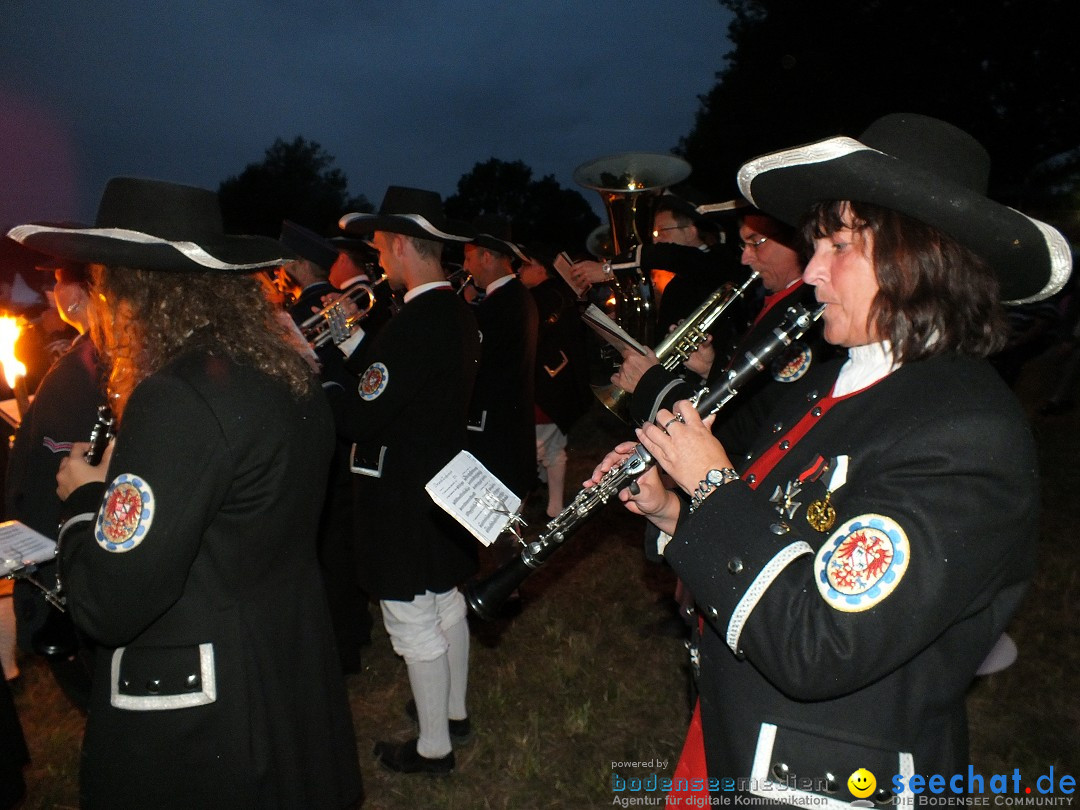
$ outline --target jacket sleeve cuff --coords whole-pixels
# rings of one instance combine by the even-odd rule
[[[106,489],[106,484],[102,482],[90,482],[73,491],[66,500],[62,502],[59,515],[61,523],[65,523],[73,517],[88,513],[96,516]]]
[[[631,398],[631,417],[636,425],[640,425],[654,420],[657,412],[662,408],[671,409],[676,401],[689,398],[694,393],[682,378],[660,365],[656,365],[647,370],[640,379]]]
[[[773,509],[742,481],[734,481],[712,493],[692,515],[683,514],[674,537],[665,550],[665,556],[701,606],[705,617],[725,639],[732,651],[739,655],[742,631],[752,612],[776,580],[793,561],[813,552],[811,546],[790,530]]]

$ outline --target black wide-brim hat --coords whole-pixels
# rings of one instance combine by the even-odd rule
[[[891,114],[877,120],[857,139],[837,137],[768,154],[749,161],[738,170],[739,189],[756,207],[794,226],[815,202],[842,200],[871,203],[902,213],[942,231],[983,259],[998,277],[1003,301],[1014,304],[1043,300],[1062,289],[1068,280],[1072,264],[1069,244],[1055,228],[986,197],[991,159],[983,147],[967,133],[940,120],[916,114]]]
[[[330,240],[303,226],[289,220],[283,220],[281,232],[279,240],[285,248],[298,256],[311,262],[327,271],[331,269],[339,257],[339,251],[336,245]]]
[[[440,195],[436,192],[400,186],[389,186],[377,213],[347,213],[339,221],[339,227],[345,232],[361,236],[380,231],[395,233],[417,238],[443,242],[469,242],[476,236],[476,231],[464,223],[450,221],[445,216]]]
[[[52,272],[61,267],[73,267],[82,266],[81,263],[64,260],[30,248],[18,241],[4,234],[0,239],[0,268],[3,276],[11,276],[21,271],[29,273],[40,271]],[[51,223],[42,222],[33,224],[69,227],[86,227],[81,223]]]
[[[16,226],[7,235],[30,248],[69,261],[156,271],[191,272],[250,272],[291,262],[295,257],[276,240],[267,237],[224,234],[218,194],[205,189],[144,178],[118,177],[109,180],[102,195],[94,227],[88,228],[31,224]]]
[[[652,210],[654,216],[661,211],[668,211],[687,218],[697,227],[714,229],[718,226],[717,221],[704,215],[696,204],[685,198],[674,194],[669,191],[661,194],[654,201]]]
[[[486,233],[479,233],[469,242],[478,247],[506,256],[514,264],[519,264],[527,261],[526,256],[519,247],[515,244]]]

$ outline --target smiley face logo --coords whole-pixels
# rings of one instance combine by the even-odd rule
[[[847,782],[850,793],[858,798],[865,798],[871,795],[875,790],[877,785],[875,775],[863,767],[852,773]]]

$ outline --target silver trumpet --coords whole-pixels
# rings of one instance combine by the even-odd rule
[[[654,466],[654,460],[643,445],[639,444],[621,464],[609,469],[595,485],[580,490],[569,505],[546,525],[535,540],[524,542],[520,555],[510,559],[485,579],[468,583],[463,590],[470,610],[483,619],[491,619],[497,616],[502,605],[530,574],[544,563],[582,525],[616,494]],[[746,383],[760,372],[789,345],[803,335],[824,311],[824,305],[812,312],[800,305],[789,307],[782,322],[759,343],[734,362],[724,378],[714,389],[702,388],[693,399],[695,409],[703,418],[722,409]]]
[[[469,286],[473,284],[473,276],[461,265],[447,265],[446,279],[451,285],[457,295],[464,297]]]
[[[755,270],[739,288],[731,288],[729,284],[717,290],[705,299],[701,305],[658,344],[654,350],[660,364],[668,371],[674,371],[683,363],[706,341],[710,328],[736,300],[742,298],[750,285],[760,276]],[[629,405],[628,392],[614,384],[593,387],[593,392],[606,408],[625,422],[629,422]]]
[[[358,282],[351,285],[326,306],[303,322],[301,331],[305,339],[316,349],[331,340],[335,346],[348,339],[373,307],[376,299],[373,287],[365,282]]]

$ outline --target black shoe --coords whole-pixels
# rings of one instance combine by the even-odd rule
[[[373,753],[378,762],[387,769],[401,773],[426,773],[434,775],[449,775],[455,768],[455,759],[453,751],[441,758],[429,758],[418,755],[416,738],[403,743],[376,742]]]
[[[469,742],[472,738],[471,721],[467,717],[459,720],[449,719],[449,735],[452,742],[458,744],[463,744]],[[405,714],[415,722],[418,722],[418,713],[415,700],[411,699],[405,705]]]

